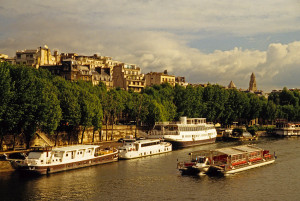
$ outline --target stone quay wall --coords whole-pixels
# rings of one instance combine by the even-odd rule
[[[55,145],[56,140],[56,146],[72,145],[81,143],[82,129],[84,128],[79,128],[78,130],[72,131],[71,135],[65,132],[58,133],[58,135],[55,133],[51,135],[46,134],[41,132],[37,132],[37,134],[32,138],[30,146],[40,146]],[[125,138],[125,136],[131,135],[135,136],[136,125],[114,125],[112,131],[112,125],[108,126],[107,131],[106,130],[106,125],[102,125],[102,130],[94,132],[94,142],[95,144],[106,141],[106,139],[109,141],[116,141],[121,138]],[[11,150],[13,146],[13,135],[8,135],[4,137],[3,146],[3,151]],[[87,128],[84,133],[83,144],[87,144],[92,143],[93,135],[93,128]],[[25,139],[23,135],[18,135],[20,136],[16,136],[15,141],[16,141],[15,146],[16,149],[24,149],[26,146]],[[137,133],[137,137],[140,137],[143,131],[138,127]],[[105,137],[107,133],[107,138]],[[113,137],[111,140],[111,136]],[[101,136],[100,134],[101,131]]]

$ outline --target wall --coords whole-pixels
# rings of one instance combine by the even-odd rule
[[[77,144],[81,142],[81,129],[74,130],[70,135],[65,132],[58,133],[56,146],[60,146],[73,144]],[[118,139],[123,138],[128,135],[132,135],[135,136],[135,125],[114,125],[113,136],[113,141],[117,141]],[[51,145],[55,145],[56,133],[52,135],[48,135],[40,132],[32,138],[30,146],[45,146],[49,144]],[[13,137],[14,136],[10,135],[5,136],[3,145],[4,151],[8,150],[12,148],[13,141]],[[84,136],[83,143],[92,143],[93,130],[94,129],[90,128],[85,130]],[[95,132],[94,143],[98,143],[106,140],[106,129],[105,124],[102,129],[102,140],[100,138],[99,132]],[[25,140],[23,135],[19,135],[16,139],[16,149],[26,148]],[[108,140],[111,141],[112,126],[108,126]],[[137,137],[139,137],[141,131],[137,131]]]

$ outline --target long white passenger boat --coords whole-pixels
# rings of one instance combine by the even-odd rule
[[[188,153],[192,159],[188,162],[180,162],[176,165],[182,174],[189,174],[193,175],[198,174],[221,174],[226,175],[235,173],[266,165],[270,164],[275,162],[275,154],[270,154],[268,150],[264,150],[253,145],[242,145],[240,146],[223,148],[214,150],[205,150]]]
[[[300,136],[300,122],[296,123],[292,122],[288,122],[285,120],[277,120],[276,122],[275,135],[282,137],[287,137]]]
[[[54,148],[50,147],[33,147],[29,153],[27,158],[21,162],[15,163],[16,168],[21,171],[25,172],[29,172],[41,174],[48,174],[56,172],[79,168],[111,162],[118,161],[118,149],[108,149],[110,150],[101,149],[99,145],[73,145],[75,146],[59,147]]]
[[[153,139],[137,140],[133,138],[125,138],[123,141],[123,146],[119,148],[119,158],[122,159],[129,159],[153,155],[160,154],[172,151],[172,144],[168,142],[164,142],[163,140],[157,139]]]
[[[181,117],[179,122],[156,122],[154,128],[147,134],[147,138],[153,139],[154,138],[161,138],[167,141],[172,143],[174,148],[179,148],[192,146],[204,144],[213,143],[216,141],[217,133],[214,125],[206,122],[206,118],[193,118]]]

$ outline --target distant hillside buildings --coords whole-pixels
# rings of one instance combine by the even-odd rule
[[[31,66],[35,68],[39,68],[48,69],[53,74],[63,77],[67,80],[75,81],[78,80],[91,81],[95,86],[102,82],[106,85],[108,89],[115,87],[119,87],[127,90],[131,90],[135,92],[141,92],[142,89],[147,86],[151,86],[155,84],[161,84],[167,82],[173,87],[177,83],[182,86],[186,86],[185,79],[184,77],[176,77],[173,75],[168,75],[167,72],[161,73],[152,72],[145,75],[141,73],[141,69],[134,64],[130,64],[113,60],[111,57],[101,56],[95,54],[92,56],[79,55],[75,53],[63,53],[59,54],[56,50],[52,56],[50,49],[45,45],[44,47],[40,47],[36,49],[27,49],[19,51],[16,51],[16,55],[14,58],[10,58],[6,55],[0,53],[0,62],[6,61],[12,64],[24,65]]]

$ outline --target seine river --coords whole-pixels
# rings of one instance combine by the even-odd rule
[[[300,138],[292,138],[278,139],[262,138],[255,143],[263,148],[275,151],[278,158],[274,164],[254,169],[226,177],[213,177],[203,176],[197,177],[185,176],[181,176],[176,168],[177,160],[181,160],[188,159],[188,153],[192,151],[203,149],[214,149],[229,146],[238,145],[238,143],[219,143],[178,150],[166,154],[131,160],[118,162],[75,170],[53,174],[49,176],[32,177],[26,177],[22,176],[17,173],[0,173],[0,200],[108,200],[216,200],[300,200]]]

